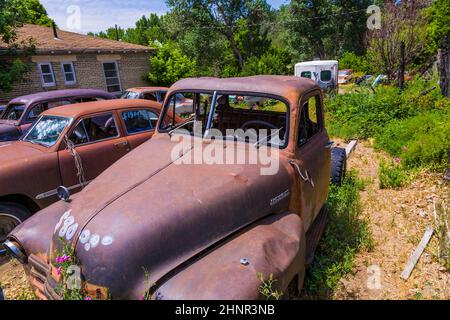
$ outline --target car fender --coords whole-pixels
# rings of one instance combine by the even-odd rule
[[[266,281],[272,274],[275,281],[272,290],[284,293],[295,276],[299,275],[300,283],[304,276],[305,236],[303,222],[297,214],[287,212],[279,214],[272,215],[252,225],[192,262],[186,267],[179,271],[174,270],[175,275],[171,276],[154,291],[152,298],[162,300],[251,300],[264,298],[260,292],[261,280],[257,277],[260,272]]]

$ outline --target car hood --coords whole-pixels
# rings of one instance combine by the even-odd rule
[[[150,273],[152,282],[157,282],[174,269],[214,244],[242,228],[272,213],[286,210],[289,204],[290,182],[286,167],[282,166],[276,175],[260,175],[261,164],[249,165],[238,164],[222,165],[192,164],[178,164],[171,160],[171,156],[177,144],[164,135],[158,135],[116,163],[85,188],[70,204],[69,208],[62,216],[55,228],[50,253],[62,249],[61,237],[75,246],[77,257],[81,263],[84,278],[98,286],[107,287],[114,298],[137,298],[144,293],[146,284],[143,267]],[[181,160],[193,154],[191,148],[184,148]],[[240,144],[240,148],[245,148],[246,144]]]
[[[17,160],[26,160],[26,159],[37,155],[41,155],[43,152],[38,148],[34,146],[30,143],[21,141],[5,141],[0,143],[0,167],[7,165],[10,163],[16,163]]]

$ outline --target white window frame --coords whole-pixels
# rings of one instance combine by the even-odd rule
[[[43,62],[38,64],[39,73],[41,78],[42,86],[45,87],[52,87],[56,86],[56,80],[55,75],[52,64],[51,62]],[[44,80],[44,75],[50,75],[52,76],[53,82],[51,83],[46,83]],[[50,69],[51,73],[47,73],[43,74],[41,66],[43,66],[46,65],[50,67]]]
[[[102,66],[103,74],[105,81],[106,87],[106,91],[113,94],[116,93],[121,93],[122,91],[122,86],[120,73],[119,68],[117,61],[102,61]],[[120,91],[110,92],[108,89],[107,79],[110,79],[106,77],[106,73],[103,65],[109,63],[113,63],[115,66],[118,80],[119,84],[118,83]]]
[[[74,65],[72,61],[62,61],[61,64],[61,71],[66,85],[75,85],[77,82],[77,78],[75,69]],[[73,81],[68,81],[66,78],[66,73],[64,69],[64,65],[71,65],[73,75],[74,79]]]

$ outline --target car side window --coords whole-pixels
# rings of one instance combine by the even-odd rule
[[[301,109],[299,129],[299,146],[303,145],[311,138],[322,130],[321,112],[320,105],[320,95],[315,95],[308,99],[303,105]]]
[[[70,135],[70,140],[76,145],[84,144],[114,138],[119,136],[116,123],[113,113],[108,113],[83,119],[77,125]]]
[[[141,132],[153,130],[155,127],[158,120],[158,115],[150,110],[130,110],[122,112],[122,117],[125,123],[126,129],[128,134],[133,134]]]
[[[143,95],[143,99],[153,101],[157,101],[157,98],[155,93],[144,93]]]
[[[40,103],[38,104],[33,106],[29,111],[27,121],[35,121],[39,116],[39,115],[47,109],[48,105],[47,103]]]
[[[48,102],[47,107],[47,109],[50,109],[61,106],[68,105],[72,104],[72,102],[68,100],[58,100],[56,101],[52,101]]]

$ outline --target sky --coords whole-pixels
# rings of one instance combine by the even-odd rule
[[[129,1],[119,0],[40,0],[46,9],[50,18],[54,19],[59,28],[69,31],[81,33],[96,32],[104,30],[116,24],[123,28],[133,27],[136,21],[143,15],[149,15],[149,13],[157,13],[159,16],[167,11],[165,0],[133,0]],[[289,2],[286,0],[266,0],[270,4],[277,9],[281,4]]]

